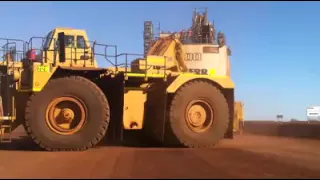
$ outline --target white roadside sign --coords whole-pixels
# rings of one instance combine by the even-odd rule
[[[307,110],[307,116],[308,120],[320,120],[320,106],[310,106],[312,107],[308,107]]]

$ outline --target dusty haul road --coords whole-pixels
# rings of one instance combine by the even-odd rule
[[[214,149],[194,149],[172,148],[148,148],[126,147],[107,147],[105,146],[94,148],[84,152],[46,152],[36,151],[34,147],[30,147],[31,143],[27,140],[17,139],[10,144],[0,144],[0,178],[320,178],[320,141],[314,140],[308,140],[248,135],[241,135],[232,140],[225,140]]]

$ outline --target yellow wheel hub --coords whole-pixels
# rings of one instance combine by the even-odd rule
[[[214,120],[213,117],[213,111],[210,105],[210,104],[203,100],[193,100],[195,101],[191,101],[187,107],[186,112],[186,122],[189,129],[195,132],[203,132],[207,130],[212,124]]]
[[[63,135],[69,135],[73,134],[77,132],[82,128],[86,121],[86,108],[84,104],[79,100],[73,97],[61,97],[55,99],[51,102],[47,108],[46,113],[46,122],[49,128],[54,132]]]
[[[65,108],[63,109],[62,110],[62,115],[65,120],[66,121],[71,122],[74,118],[74,112],[71,110],[73,109]]]

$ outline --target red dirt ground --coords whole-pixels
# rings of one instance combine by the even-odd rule
[[[246,134],[237,136],[232,140],[223,140],[215,149],[158,148],[118,147],[112,147],[104,146],[95,148],[82,152],[45,152],[37,151],[32,145],[29,140],[18,138],[16,133],[16,139],[11,144],[0,144],[0,155],[1,159],[0,168],[0,178],[320,178],[320,151],[320,144],[318,140],[314,140],[285,138],[251,135]]]

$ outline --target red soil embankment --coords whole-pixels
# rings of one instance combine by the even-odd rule
[[[320,139],[320,122],[310,122],[304,121],[292,122],[286,122],[266,121],[245,121],[244,130],[245,133],[264,135],[273,136],[287,137],[302,138],[316,139]]]

